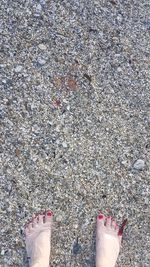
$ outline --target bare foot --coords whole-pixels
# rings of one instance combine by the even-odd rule
[[[97,218],[97,227],[96,246],[96,267],[114,267],[116,263],[119,253],[121,244],[122,234],[121,232],[120,234],[119,228],[115,221],[110,217],[106,217],[102,214],[100,214]]]
[[[51,211],[47,211],[46,215],[42,214],[37,215],[39,216],[34,216],[30,222],[27,225],[25,229],[26,241],[26,247],[27,253],[29,260],[29,266],[32,267],[48,267],[49,265],[50,252],[51,244],[50,246],[51,235],[52,217],[53,215]]]

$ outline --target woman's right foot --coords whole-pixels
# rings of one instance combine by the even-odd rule
[[[98,214],[100,215],[97,218],[97,226],[96,245],[96,267],[114,267],[116,263],[119,253],[121,244],[122,234],[119,230],[119,228],[115,221],[110,217],[106,217],[102,214]]]

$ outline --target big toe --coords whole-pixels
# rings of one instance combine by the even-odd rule
[[[48,210],[45,216],[45,222],[47,223],[51,223],[53,215],[53,212],[49,210],[49,212]]]
[[[105,223],[105,217],[101,212],[97,217],[97,226],[99,227],[103,227]]]

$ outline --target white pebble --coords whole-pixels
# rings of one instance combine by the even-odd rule
[[[63,142],[62,145],[64,148],[67,148],[67,143],[65,142]]]
[[[60,215],[56,216],[55,220],[56,218],[56,222],[61,222],[63,218],[61,217],[63,216]]]
[[[68,105],[67,108],[68,112],[70,109],[70,105]]]
[[[21,72],[23,67],[20,65],[16,66],[17,67],[13,70],[17,73]]]
[[[122,68],[120,67],[118,67],[117,70],[118,72],[122,72]]]
[[[4,256],[5,252],[5,250],[3,248],[1,251],[1,256]]]
[[[4,78],[2,81],[3,84],[6,84],[7,82]]]
[[[42,50],[46,50],[47,49],[46,45],[45,45],[41,43],[41,44],[38,45],[38,47]]]

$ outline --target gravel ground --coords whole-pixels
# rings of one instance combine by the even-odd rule
[[[51,208],[55,213],[52,242],[52,253],[51,266],[68,267],[72,266],[95,267],[95,224],[97,212],[101,210],[106,214],[110,214],[116,217],[119,222],[124,218],[128,218],[128,225],[125,231],[123,245],[118,262],[116,267],[148,267],[148,179],[149,173],[148,112],[150,105],[148,101],[150,94],[150,0],[54,0],[17,0],[1,0],[1,82],[1,160],[2,164],[1,181],[1,263],[1,267],[16,266],[26,266],[26,257],[23,230],[25,222],[31,217],[32,213]]]

